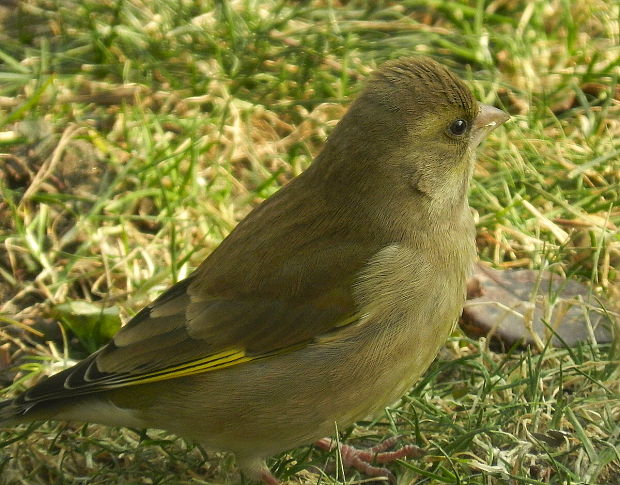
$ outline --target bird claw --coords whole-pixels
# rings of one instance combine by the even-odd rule
[[[359,450],[352,446],[340,444],[329,438],[324,438],[315,442],[315,446],[326,451],[329,451],[337,446],[344,466],[350,468],[355,468],[366,476],[384,479],[392,483],[396,483],[396,478],[387,468],[374,466],[371,463],[383,464],[390,463],[398,459],[407,458],[418,458],[424,454],[423,450],[416,446],[412,445],[406,445],[394,451],[386,451],[397,443],[399,437],[392,437],[373,447],[365,450]]]

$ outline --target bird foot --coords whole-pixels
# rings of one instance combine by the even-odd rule
[[[344,467],[356,469],[365,475],[371,477],[383,477],[392,483],[396,482],[395,476],[386,468],[374,466],[370,463],[384,464],[392,462],[398,459],[407,458],[418,458],[424,454],[423,450],[416,446],[412,445],[406,445],[394,451],[386,451],[397,443],[398,437],[392,437],[371,448],[363,450],[359,450],[352,446],[340,444],[329,438],[324,438],[315,442],[315,446],[326,451],[329,451],[338,446]]]

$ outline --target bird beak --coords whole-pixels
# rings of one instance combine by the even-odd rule
[[[473,138],[472,142],[474,147],[478,145],[491,131],[511,118],[507,113],[490,105],[480,104],[480,109],[478,114],[474,120],[472,132]]]

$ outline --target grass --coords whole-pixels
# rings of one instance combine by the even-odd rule
[[[588,284],[593,291],[619,304],[620,226],[620,87],[620,7],[617,2],[556,0],[549,2],[416,0],[412,1],[240,1],[194,2],[187,0],[29,0],[0,6],[0,308],[0,364],[5,397],[77,360],[103,343],[116,328],[169,285],[187,275],[253,207],[307,167],[371,69],[385,60],[414,53],[432,55],[467,79],[479,100],[505,108],[514,120],[492,134],[480,151],[470,201],[477,214],[480,258],[502,268],[550,269]],[[585,344],[572,349],[493,353],[485,340],[473,340],[456,333],[422,380],[395,406],[376,419],[343,431],[348,444],[371,444],[395,434],[426,449],[425,457],[393,466],[401,484],[620,484],[620,379],[614,347]],[[165,432],[47,423],[0,432],[0,484],[217,483],[240,480],[230,455],[214,455]],[[348,470],[343,478],[328,454],[307,447],[274,457],[270,464],[280,479],[306,483],[350,483],[363,478]]]

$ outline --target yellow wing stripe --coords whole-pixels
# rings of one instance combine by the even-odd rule
[[[126,384],[141,384],[175,378],[181,377],[227,367],[249,361],[254,358],[247,356],[243,350],[232,350],[228,352],[222,352],[205,358],[192,361],[188,363],[145,374],[140,375],[130,379]]]
[[[176,366],[149,373],[139,375],[124,377],[105,384],[105,388],[114,388],[145,384],[175,378],[183,377],[225,368],[251,361],[262,359],[272,356],[296,350],[305,346],[308,342],[301,343],[269,352],[256,355],[248,355],[244,350],[236,349],[212,355],[204,359],[200,359]]]
[[[244,348],[234,348],[199,359],[159,370],[136,375],[120,375],[100,383],[101,387],[107,389],[144,384],[188,376],[220,369],[293,351],[308,345],[312,339],[289,346],[260,354],[247,354]],[[359,314],[356,314],[334,325],[334,330],[353,324],[359,320]],[[329,338],[330,334],[326,334],[323,338]],[[96,381],[92,384],[97,385]]]
[[[105,388],[113,388],[150,383],[175,378],[191,375],[223,368],[254,360],[264,356],[250,356],[246,355],[245,351],[240,349],[233,349],[211,355],[205,358],[192,361],[175,366],[143,374],[131,376],[119,376],[119,378],[105,384]]]
[[[354,314],[348,318],[341,321],[334,325],[334,328],[341,328],[352,324],[356,322],[360,319],[360,315],[361,314],[358,313]]]

